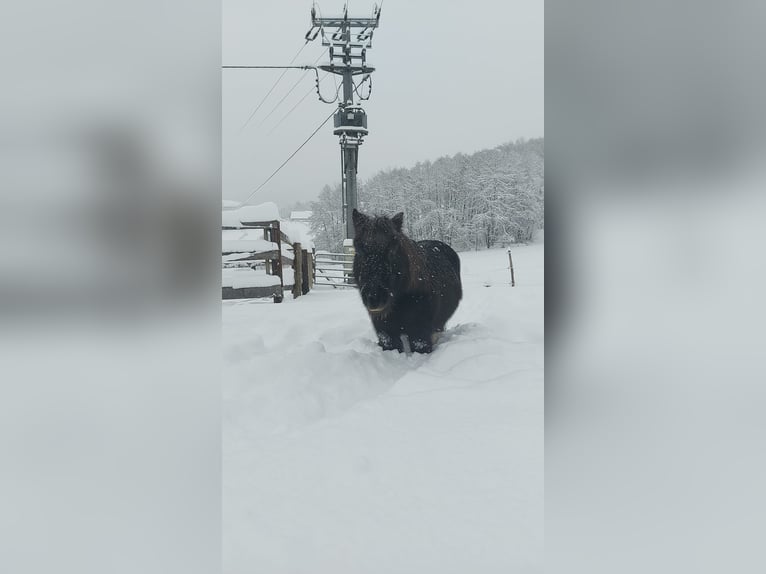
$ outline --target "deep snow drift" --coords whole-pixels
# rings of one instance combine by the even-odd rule
[[[264,573],[393,574],[542,572],[543,502],[543,244],[513,248],[516,287],[511,287],[506,250],[461,253],[464,299],[433,354],[408,356],[380,350],[357,292],[318,286],[307,296],[277,304],[258,301],[223,301],[224,402],[223,407],[223,546],[225,574]]]

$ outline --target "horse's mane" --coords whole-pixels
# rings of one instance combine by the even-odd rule
[[[365,227],[365,233],[381,232],[388,235],[392,234],[398,244],[405,259],[403,272],[407,280],[406,289],[413,291],[428,291],[431,287],[431,274],[428,270],[426,259],[415,242],[402,231],[396,229],[391,219],[384,217],[374,217],[369,220]]]

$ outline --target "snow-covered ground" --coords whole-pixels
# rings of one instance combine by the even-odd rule
[[[223,301],[224,402],[223,407],[223,545],[225,574],[279,573],[374,574],[522,573],[542,571],[543,527],[543,244],[513,248],[516,287],[510,287],[506,250],[461,253],[464,299],[433,354],[408,356],[381,351],[356,291],[317,286],[309,295],[279,304],[257,301]]]

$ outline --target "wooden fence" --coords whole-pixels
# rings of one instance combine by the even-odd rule
[[[281,231],[279,220],[259,222],[242,222],[240,226],[222,226],[223,237],[222,244],[222,299],[265,298],[271,297],[276,304],[282,302],[286,291],[290,290],[295,298],[308,293],[313,286],[313,261],[311,255],[298,243],[294,243]],[[243,232],[260,229],[264,231],[262,239]]]

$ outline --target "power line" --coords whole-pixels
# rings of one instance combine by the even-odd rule
[[[304,72],[295,83],[264,118],[261,121],[256,128],[260,128],[266,121],[279,107],[284,101],[295,89],[300,83],[309,71],[307,68]],[[314,67],[328,50],[326,50],[320,54],[313,64]]]
[[[290,65],[284,66],[286,65],[225,65],[220,67],[224,69],[301,69],[306,70],[313,69],[313,66],[302,65],[298,65],[294,66]]]
[[[285,68],[272,86],[253,111],[240,129],[240,133],[246,127],[252,118],[258,111],[269,96],[277,86],[286,73],[288,68]],[[308,39],[291,60],[289,63],[291,65],[301,53],[308,43]],[[225,66],[225,68],[256,68],[256,66]],[[266,68],[269,66],[263,66],[259,68]]]
[[[261,189],[291,160],[313,137],[335,114],[337,110],[333,110],[327,117],[312,133],[278,168],[242,202],[241,201],[240,207],[244,205]]]
[[[266,135],[269,135],[286,120],[299,105],[310,95],[316,91],[316,87],[312,87],[286,114],[282,117],[276,125],[269,130]],[[325,80],[330,73],[326,73],[319,81],[320,83]]]

